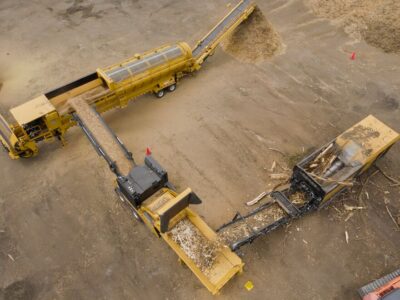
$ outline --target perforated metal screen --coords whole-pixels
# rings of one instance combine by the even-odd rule
[[[113,69],[106,71],[106,75],[114,82],[120,82],[132,76],[134,76],[147,70],[153,68],[169,61],[177,58],[183,54],[182,50],[177,46],[171,46],[160,51],[146,56],[137,60],[127,63]]]

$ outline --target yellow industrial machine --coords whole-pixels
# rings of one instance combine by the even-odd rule
[[[170,189],[164,188],[141,204],[140,209],[137,210],[138,215],[155,234],[159,237],[161,236],[167,243],[177,254],[182,262],[184,262],[209,291],[213,294],[217,294],[222,287],[235,275],[242,272],[244,264],[240,258],[228,247],[221,244],[218,240],[218,236],[207,224],[199,215],[189,208],[189,204],[196,204],[201,202],[191,190],[187,189],[179,194]],[[215,243],[218,247],[215,251],[215,258],[208,270],[203,271],[184,250],[182,246],[171,237],[171,231],[177,224],[185,220],[191,223],[205,239],[211,243]]]
[[[20,157],[30,157],[36,155],[39,151],[37,143],[44,140],[51,141],[58,138],[63,144],[65,132],[75,124],[72,116],[73,110],[67,101],[74,97],[78,97],[94,106],[99,113],[118,107],[125,107],[129,101],[143,94],[152,92],[158,97],[163,97],[165,93],[174,91],[177,83],[182,77],[199,69],[208,56],[212,54],[222,39],[230,33],[253,12],[255,5],[249,0],[243,0],[228,13],[224,18],[191,49],[189,45],[183,42],[172,45],[163,46],[141,54],[137,54],[129,59],[106,68],[99,68],[96,72],[40,96],[10,110],[16,122],[10,124],[0,115],[0,140],[12,159],[16,159]]]
[[[91,131],[78,112],[74,112],[73,117],[84,133],[98,154],[103,157],[116,177],[116,186],[115,191],[124,204],[128,206],[137,220],[146,224],[155,235],[162,238],[177,254],[182,262],[186,264],[211,293],[215,294],[234,276],[242,271],[244,265],[240,258],[227,246],[218,241],[216,233],[193,211],[189,208],[189,204],[200,204],[201,200],[189,188],[178,194],[168,179],[168,174],[154,158],[149,153],[145,158],[143,165],[136,165],[131,154],[113,131],[102,119],[99,114],[92,121],[105,128],[109,137],[115,140],[115,147],[123,151],[132,163],[128,174],[122,173],[119,164],[124,162],[113,160],[104,146],[104,136],[98,137]],[[198,247],[207,242],[215,248],[208,255],[212,256],[212,261],[208,262],[206,268],[200,263],[207,258]],[[191,236],[175,236],[182,240],[181,244],[174,236],[174,228],[178,224],[183,227]],[[117,150],[107,147],[113,151]]]
[[[217,235],[196,213],[189,208],[189,204],[200,204],[200,200],[189,188],[178,194],[169,182],[167,173],[151,155],[146,156],[144,165],[136,165],[131,154],[120,140],[98,114],[117,107],[125,107],[130,100],[146,93],[153,93],[160,98],[167,92],[174,92],[178,81],[184,76],[200,69],[203,62],[214,52],[220,41],[230,33],[253,12],[255,5],[249,0],[243,0],[235,7],[208,33],[191,49],[187,43],[182,42],[172,45],[166,45],[141,54],[137,54],[130,58],[117,64],[104,68],[99,68],[96,72],[40,96],[9,110],[16,122],[9,124],[4,117],[0,115],[0,141],[12,159],[25,158],[36,155],[39,151],[38,142],[58,139],[64,144],[66,131],[71,127],[78,124],[99,155],[103,157],[116,177],[116,192],[121,200],[129,206],[134,216],[149,227],[153,233],[162,238],[177,254],[182,262],[186,264],[211,293],[215,294],[236,274],[242,271],[244,265],[240,258],[226,246],[217,240]],[[174,229],[183,223],[196,232],[201,244],[208,243],[215,246],[212,262],[204,269],[188,250],[189,245],[185,245],[174,238]],[[86,103],[98,115],[92,120],[82,115],[84,111],[74,111],[79,103]],[[90,129],[101,127],[106,130],[97,131],[98,137]],[[94,128],[84,123],[89,120],[95,123]],[[106,139],[112,139],[114,143],[108,144]],[[122,155],[116,155],[117,151],[122,151]],[[197,252],[200,257],[205,253]],[[106,148],[111,151],[107,153]]]
[[[157,97],[163,97],[166,92],[174,92],[178,81],[184,76],[200,69],[203,63],[215,50],[219,43],[253,12],[255,5],[249,0],[243,0],[191,49],[185,42],[164,46],[132,57],[124,61],[106,68],[99,69],[94,73],[38,97],[10,110],[16,122],[10,124],[0,115],[0,140],[11,158],[30,157],[38,154],[38,142],[58,139],[64,143],[65,133],[71,127],[78,124],[99,155],[103,157],[116,177],[116,193],[123,202],[128,205],[136,219],[146,224],[153,233],[165,241],[208,289],[214,295],[236,274],[242,271],[244,264],[233,251],[244,245],[292,220],[321,207],[345,188],[358,176],[368,169],[377,159],[384,155],[393,144],[400,139],[400,135],[371,115],[366,118],[329,143],[307,157],[295,166],[288,187],[271,193],[271,201],[262,205],[246,216],[236,215],[233,220],[219,228],[218,235],[188,206],[202,202],[189,188],[179,194],[169,181],[167,173],[151,155],[147,155],[143,165],[136,165],[131,154],[117,136],[107,126],[99,116],[97,125],[107,127],[109,134],[129,162],[129,172],[122,172],[114,156],[110,156],[79,114],[68,102],[72,99],[86,103],[99,113],[118,107],[125,107],[131,99],[152,91]],[[212,261],[205,269],[196,262],[182,240],[176,239],[175,230],[183,222],[194,230],[202,243],[209,243],[214,246]]]
[[[291,176],[289,185],[271,193],[271,200],[244,216],[237,214],[232,221],[222,226],[217,230],[221,236],[225,237],[225,241],[230,244],[231,249],[235,250],[261,236],[287,223],[293,219],[298,218],[311,211],[317,210],[327,204],[344,189],[352,185],[354,180],[368,169],[380,158],[400,139],[399,134],[371,115],[349,129],[332,141],[317,150],[295,165]]]

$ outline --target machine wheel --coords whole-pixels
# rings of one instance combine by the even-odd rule
[[[141,223],[143,223],[143,221],[140,217],[135,208],[131,206],[130,202],[128,201],[122,193],[119,188],[115,188],[115,191],[120,200],[125,204],[129,206],[129,208],[131,211],[135,219]]]
[[[119,188],[118,187],[114,189],[114,190],[118,197],[121,201],[121,202],[125,203],[126,198],[125,198]]]
[[[165,93],[165,90],[163,89],[161,90],[160,90],[157,92],[155,94],[157,98],[161,98],[164,97]]]
[[[176,84],[173,84],[167,87],[168,91],[168,92],[172,92],[176,90]]]
[[[136,210],[134,209],[132,209],[132,213],[134,217],[138,222],[143,223],[143,221],[140,217]]]
[[[33,150],[29,149],[25,150],[22,154],[21,152],[20,157],[25,158],[29,158],[33,156],[34,156],[34,154]]]

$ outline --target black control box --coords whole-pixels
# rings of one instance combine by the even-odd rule
[[[118,176],[117,181],[119,188],[126,198],[136,207],[140,206],[143,201],[144,201],[162,188],[168,185],[168,177],[167,173],[155,159],[150,156],[146,156],[144,165],[133,166],[133,168],[127,176]]]

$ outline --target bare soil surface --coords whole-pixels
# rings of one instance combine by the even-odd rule
[[[362,38],[369,44],[382,49],[386,52],[391,53],[400,53],[400,2],[395,0],[332,0],[328,1],[324,0],[309,0],[311,7],[319,16],[333,20],[337,23],[344,27],[345,31],[351,36],[356,39]]]
[[[276,173],[285,173],[282,167],[308,154],[311,149],[325,144],[371,113],[398,131],[400,127],[400,68],[398,55],[387,53],[362,41],[356,43],[338,25],[316,15],[305,0],[258,1],[259,8],[287,46],[285,52],[256,64],[242,63],[218,49],[199,72],[181,81],[176,90],[160,100],[150,95],[140,97],[123,110],[113,110],[104,115],[105,119],[134,154],[137,162],[142,161],[147,146],[151,148],[154,157],[168,170],[170,180],[180,191],[189,186],[204,202],[193,207],[213,229],[231,220],[237,210],[245,213],[250,210],[244,203],[277,184],[270,178],[272,162],[276,161]],[[11,161],[5,154],[0,156],[0,299],[172,299],[214,299],[189,269],[178,264],[176,254],[142,224],[137,223],[115,195],[109,169],[92,148],[78,127],[67,133],[68,144],[64,147],[57,143],[41,143],[39,156],[28,160]],[[193,45],[229,11],[226,5],[232,1],[103,1],[52,1],[48,0],[23,2],[4,0],[0,2],[0,76],[3,86],[0,95],[0,111],[4,112],[38,95],[133,55],[164,44],[183,40]],[[246,264],[243,275],[235,277],[222,290],[219,299],[299,299],[358,299],[356,291],[359,287],[400,267],[400,233],[388,214],[387,208],[396,219],[400,216],[400,189],[378,172],[365,184],[335,200],[331,206],[300,219],[242,248],[239,253]],[[385,172],[399,181],[400,147],[398,143],[378,164]],[[362,210],[348,211],[343,204],[366,207]],[[243,286],[250,279],[255,287],[249,292]],[[349,60],[350,52],[357,52],[357,60]]]

